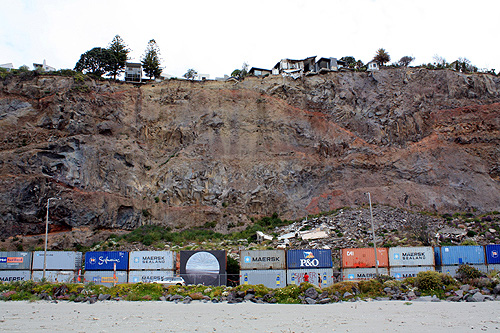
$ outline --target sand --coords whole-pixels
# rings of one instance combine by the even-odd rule
[[[70,331],[81,332],[265,332],[378,332],[384,331],[429,332],[495,331],[500,329],[500,302],[469,303],[427,302],[379,301],[331,304],[325,305],[280,305],[244,303],[236,304],[219,303],[215,304],[194,301],[190,304],[178,304],[167,302],[135,302],[115,301],[99,302],[95,304],[63,302],[53,303],[43,301],[33,302],[0,302],[0,331],[29,332]]]

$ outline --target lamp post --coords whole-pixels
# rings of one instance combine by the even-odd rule
[[[370,208],[371,224],[373,241],[374,251],[375,256],[376,272],[377,278],[379,275],[378,263],[377,252],[376,241],[374,227],[373,218],[372,207],[371,196],[369,192],[367,192],[368,197],[369,201]]]
[[[46,222],[45,235],[44,258],[43,274],[42,279],[45,279],[46,265],[47,244],[48,234],[48,230],[49,214],[49,210],[50,200],[56,200],[60,198],[58,198],[52,197],[47,200]]]

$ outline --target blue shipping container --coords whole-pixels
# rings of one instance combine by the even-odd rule
[[[288,269],[300,269],[323,268],[331,268],[333,267],[331,251],[330,249],[311,249],[307,250],[287,250],[287,265]]]
[[[114,266],[116,263],[116,270],[127,270],[129,257],[128,252],[120,251],[105,251],[101,252],[87,252],[85,255],[85,270],[101,270],[114,271]]]
[[[483,246],[441,246],[441,260],[442,266],[449,265],[472,264],[485,264],[485,255]]]
[[[500,245],[486,245],[486,259],[488,264],[500,264]]]

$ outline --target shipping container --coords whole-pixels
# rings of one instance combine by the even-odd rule
[[[377,277],[376,272],[376,268],[342,268],[342,277],[343,281],[351,281],[368,280],[373,279]],[[382,267],[378,269],[379,275],[388,275],[389,273],[388,268]]]
[[[25,281],[30,280],[31,274],[32,273],[28,270],[0,270],[0,281],[5,282]]]
[[[323,268],[332,268],[333,265],[332,260],[332,254],[330,249],[305,249],[300,250],[287,250],[287,269],[300,269]]]
[[[166,278],[174,276],[174,270],[148,270],[142,271],[136,270],[134,271],[129,271],[128,278],[128,283],[137,283],[141,282],[146,283],[151,283],[157,281],[164,281]]]
[[[486,256],[487,264],[500,264],[500,245],[486,245],[485,249],[486,253]]]
[[[32,252],[0,252],[0,270],[30,270],[32,261]]]
[[[99,285],[103,285],[111,288],[114,284],[120,284],[127,283],[128,279],[127,271],[86,271],[84,274],[84,282],[87,283],[92,282]]]
[[[401,280],[410,277],[416,277],[419,272],[426,271],[433,271],[435,270],[434,266],[398,266],[394,267],[390,267],[389,270],[390,276],[394,277],[397,280]],[[431,253],[433,254],[433,250]]]
[[[499,271],[500,273],[500,264],[489,264],[488,266],[487,264],[488,272],[489,273],[495,271],[498,273]]]
[[[64,251],[47,251],[46,260],[46,270],[77,270],[82,268],[82,252]],[[44,251],[34,251],[33,254],[33,259],[32,270],[44,270]]]
[[[171,251],[133,251],[129,253],[129,270],[174,270],[174,253]]]
[[[342,249],[342,268],[369,268],[376,267],[375,254],[374,248],[349,248],[345,249]],[[387,248],[377,248],[377,259],[379,267],[389,267],[388,258],[388,253]]]
[[[308,278],[310,283],[321,288],[325,288],[332,285],[336,282],[333,276],[333,268],[320,268],[318,269],[291,269],[287,270],[287,285],[299,285],[305,281],[305,275],[307,272]]]
[[[471,264],[485,264],[485,254],[483,246],[441,246],[441,265],[444,266],[450,265]]]
[[[253,251],[241,251],[240,256],[240,268],[243,270],[277,270],[286,269],[285,250],[255,250]]]
[[[452,275],[450,276],[455,277],[456,275],[457,270],[459,269],[460,265],[455,265],[447,266],[443,265],[442,267],[441,265],[441,272],[447,274]],[[486,274],[488,272],[488,268],[487,265],[483,264],[470,264],[467,266],[470,266],[477,269],[482,272]]]
[[[261,284],[269,288],[281,288],[286,286],[286,270],[240,270],[240,285],[256,285]]]
[[[180,251],[180,276],[184,278],[186,284],[201,284],[215,286],[226,285],[227,281],[226,266],[227,259],[225,250],[215,250],[213,251]]]
[[[45,273],[45,277],[47,281],[52,282],[54,282],[75,283],[77,279],[77,271],[59,271],[61,270],[54,271],[46,270]],[[37,270],[39,271],[32,271],[32,274],[31,279],[34,281],[41,281],[43,277],[43,270],[41,271]]]
[[[115,269],[114,267],[116,263],[116,270],[128,270],[128,252],[118,251],[105,251],[101,252],[87,252],[85,255],[85,271],[96,270],[107,270],[111,271]]]
[[[435,263],[434,258],[434,251],[432,247],[393,247],[389,249],[389,255],[388,253],[390,267],[411,266],[434,266]]]

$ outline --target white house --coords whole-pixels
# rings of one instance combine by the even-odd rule
[[[380,69],[379,64],[375,61],[373,60],[371,61],[366,64],[367,66],[367,71],[378,71]]]
[[[35,70],[40,69],[46,72],[55,71],[56,71],[56,68],[50,66],[46,64],[46,60],[44,58],[43,63],[44,64],[33,63],[33,66]]]
[[[0,68],[3,68],[7,70],[7,71],[11,71],[14,67],[12,63],[7,63],[5,64],[0,64]]]
[[[141,82],[142,80],[142,64],[140,63],[136,63],[126,62],[125,69],[125,81],[130,81]]]

